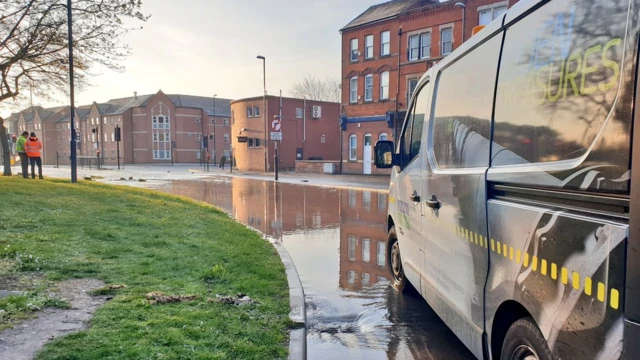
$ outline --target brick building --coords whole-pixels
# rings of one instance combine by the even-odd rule
[[[155,94],[113,99],[103,103],[95,103],[76,107],[74,116],[77,133],[77,148],[78,164],[95,162],[99,151],[102,164],[113,165],[117,163],[118,145],[115,140],[115,127],[121,128],[121,140],[119,147],[121,162],[128,164],[171,163],[197,163],[204,159],[208,152],[213,164],[224,154],[229,155],[231,148],[230,99],[184,95],[168,95],[160,91]],[[18,134],[23,131],[35,132],[43,143],[43,160],[45,164],[69,164],[71,134],[69,106],[51,108],[31,107],[9,117],[9,128],[12,133]],[[203,136],[208,137],[208,147],[204,150],[202,142]]]
[[[336,121],[339,117],[340,111],[340,105],[336,103],[289,98],[282,98],[282,140],[279,144],[279,170],[295,170],[297,160],[338,160],[340,156],[340,132]],[[274,142],[270,140],[271,123],[280,112],[280,98],[276,96],[267,96],[266,101],[267,105],[266,114],[267,124],[265,124],[263,96],[236,100],[231,102],[232,131],[232,147],[236,166],[239,170],[250,171],[274,171]],[[265,125],[268,129],[265,135]]]
[[[435,0],[395,0],[372,6],[341,29],[342,41],[342,111],[340,117],[340,124],[342,132],[342,172],[348,174],[387,174],[390,170],[378,170],[372,165],[373,147],[378,140],[394,139],[401,127],[411,98],[419,79],[427,70],[471,36],[473,28],[479,25],[485,25],[501,14],[518,1],[475,0],[439,2]]]

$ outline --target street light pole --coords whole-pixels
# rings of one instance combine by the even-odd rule
[[[72,23],[72,13],[71,0],[67,0],[68,34],[69,60],[69,70],[70,92],[70,117],[71,125],[70,123],[71,139],[70,150],[71,154],[70,158],[71,164],[71,183],[77,183],[77,155],[76,138],[77,136],[75,126],[74,114],[75,110],[74,101],[74,80],[73,57],[73,46]]]
[[[464,44],[465,39],[466,25],[466,5],[462,2],[458,2],[453,6],[457,7],[462,8],[463,13],[462,20],[462,41]]]
[[[266,97],[267,93],[266,86],[266,59],[264,56],[258,55],[257,58],[263,60],[263,108],[264,130],[264,172],[268,172],[268,152],[267,131],[267,110]]]

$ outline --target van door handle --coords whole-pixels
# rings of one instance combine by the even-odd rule
[[[441,207],[441,203],[437,198],[435,194],[431,196],[432,197],[428,200],[426,200],[426,205],[431,208],[435,209],[439,209]]]
[[[413,194],[410,196],[410,200],[414,202],[420,202],[421,200],[421,199],[418,193],[414,190]]]

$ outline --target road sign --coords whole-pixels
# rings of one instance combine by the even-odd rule
[[[271,124],[272,130],[276,132],[280,132],[281,130],[281,121],[278,119],[274,119]]]
[[[282,141],[282,132],[271,132],[270,134],[271,140],[276,141]]]

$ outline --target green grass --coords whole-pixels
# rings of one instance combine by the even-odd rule
[[[73,185],[61,180],[34,181],[13,177],[0,178],[0,259],[12,262],[12,274],[41,273],[50,281],[87,277],[101,279],[107,284],[127,285],[118,289],[100,288],[93,294],[111,294],[115,297],[96,312],[87,330],[54,340],[38,354],[37,359],[269,359],[287,358],[287,336],[290,323],[288,316],[288,290],[284,268],[274,248],[257,234],[233,221],[224,213],[212,207],[186,199],[145,190],[83,182]],[[238,307],[207,300],[218,294],[231,295],[244,292],[259,304]],[[171,295],[197,295],[194,301],[164,304],[151,304],[144,295],[153,291]],[[51,301],[46,306],[65,306]],[[8,276],[5,270],[0,276]]]

